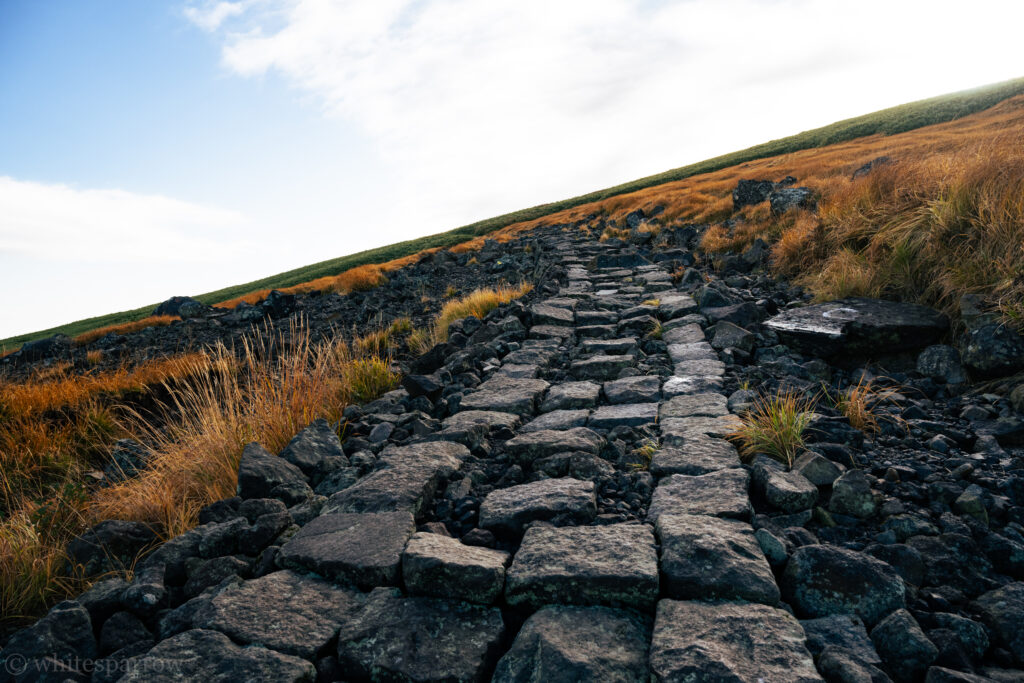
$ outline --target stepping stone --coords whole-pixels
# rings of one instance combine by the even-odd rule
[[[664,589],[670,597],[680,599],[712,599],[741,600],[776,605],[781,597],[772,572],[750,525],[745,522],[701,515],[667,514],[659,515],[656,525],[656,531],[661,544],[660,566]]]
[[[526,340],[521,348],[506,355],[503,360],[503,364],[512,364],[535,365],[542,367],[546,367],[558,353],[559,340]]]
[[[521,434],[506,442],[506,450],[521,464],[528,464],[539,458],[563,452],[582,452],[597,454],[604,442],[603,438],[592,430],[585,427],[577,427],[567,430],[544,430]]]
[[[418,519],[429,509],[438,486],[455,471],[461,468],[463,460],[470,455],[465,445],[443,441],[417,443],[403,447],[388,447],[383,452],[379,461],[385,466],[362,478],[355,484],[332,495],[324,506],[323,513],[342,512],[350,513],[394,511],[408,511]]]
[[[667,445],[674,446],[681,444],[687,439],[704,436],[723,438],[733,433],[742,426],[742,422],[736,415],[726,415],[719,417],[699,417],[671,418],[663,419],[659,424],[664,441]]]
[[[717,376],[699,377],[695,376],[685,377],[674,376],[668,378],[662,386],[662,393],[664,397],[669,398],[679,395],[706,393],[716,393],[721,392],[723,385],[723,377]]]
[[[493,491],[487,495],[480,507],[479,514],[479,527],[515,535],[521,533],[524,526],[532,521],[552,521],[558,523],[570,523],[587,524],[596,517],[596,492],[594,483],[570,478],[544,480]]]
[[[645,335],[656,329],[659,323],[657,319],[652,315],[641,315],[623,319],[616,327],[616,333],[623,336],[630,335]]]
[[[401,681],[482,681],[498,658],[505,629],[500,609],[470,603],[421,597],[403,598],[397,589],[377,589],[369,595],[364,609],[341,627],[338,638],[338,660],[347,680]]]
[[[685,437],[675,446],[663,448],[655,453],[649,468],[652,474],[658,478],[674,474],[678,474],[695,476],[732,468],[739,468],[741,464],[736,448],[730,443],[721,439],[690,437]]]
[[[638,403],[657,402],[660,398],[661,378],[656,376],[638,376],[619,379],[604,383],[603,390],[608,402],[612,404]]]
[[[553,410],[591,408],[597,405],[600,395],[600,385],[587,381],[568,382],[552,386],[549,390],[540,408],[541,412],[548,412]]]
[[[604,310],[606,311],[576,311],[576,322],[581,326],[598,325],[613,325],[618,322],[619,316],[617,312]],[[604,296],[599,291],[598,296]]]
[[[689,344],[706,341],[706,339],[703,329],[695,323],[691,323],[663,331],[662,339],[667,345],[680,344]]]
[[[706,417],[718,417],[729,415],[727,404],[727,399],[724,395],[716,393],[701,393],[699,394],[681,395],[673,397],[662,404],[659,410],[659,418],[663,420],[669,418]]]
[[[677,363],[696,360],[711,360],[715,361],[719,360],[719,356],[709,344],[705,342],[700,342],[696,343],[686,343],[672,344],[668,346],[668,354],[673,363]]]
[[[615,681],[640,683],[648,680],[647,653],[651,627],[635,613],[603,607],[585,607],[548,605],[531,615],[523,625],[510,649],[499,662],[492,681],[498,683],[529,681],[573,682],[578,681]]]
[[[333,640],[342,622],[353,616],[362,606],[364,594],[341,588],[321,579],[284,570],[236,585],[230,585],[205,604],[193,618],[193,625],[198,628],[216,630],[241,643],[265,646],[279,652],[312,660]]]
[[[632,367],[636,360],[630,356],[620,355],[599,355],[590,358],[571,362],[569,372],[578,379],[587,379],[606,380],[615,379],[623,369]]]
[[[554,298],[548,299],[540,303],[539,305],[549,306],[558,308],[573,309],[579,304],[577,298],[559,296]]]
[[[159,683],[190,680],[197,681],[279,681],[285,683],[299,683],[313,680],[316,676],[316,670],[312,663],[294,656],[279,653],[257,645],[242,647],[234,643],[224,634],[210,630],[196,629],[183,632],[159,643],[143,655],[131,659],[131,666],[126,667],[127,674],[117,680],[128,683]]]
[[[581,338],[586,338],[609,339],[614,337],[616,332],[615,325],[588,325],[575,328],[577,335]]]
[[[590,414],[590,410],[582,409],[580,410],[558,410],[545,413],[529,422],[521,428],[520,433],[527,433],[545,430],[568,430],[573,428],[585,426]]]
[[[505,363],[494,373],[499,376],[523,379],[531,379],[536,378],[540,370],[539,366],[534,364],[525,364]]]
[[[408,541],[402,559],[402,574],[407,591],[412,595],[424,595],[483,604],[493,604],[502,593],[507,565],[512,557],[508,553],[483,547],[467,546],[456,539],[437,534],[419,532]]]
[[[365,590],[378,586],[397,584],[402,553],[408,540],[415,532],[415,521],[409,512],[356,513],[325,514],[315,518],[300,529],[279,551],[278,560],[279,566],[313,572],[328,579],[347,582]]]
[[[700,681],[818,683],[822,681],[804,644],[804,633],[797,620],[782,609],[759,604],[709,603],[665,599],[658,602],[650,653],[651,681]]]
[[[538,379],[520,379],[500,377],[491,378],[484,382],[473,392],[463,397],[460,403],[460,410],[475,410],[508,412],[523,416],[533,416],[540,398],[550,385],[546,382]]]
[[[548,527],[534,526],[527,530],[506,577],[506,600],[511,606],[526,605],[536,608],[549,603],[627,607],[649,610],[658,598],[658,570],[654,536],[650,526],[635,524],[614,524],[606,526]]]
[[[580,346],[584,353],[593,354],[620,355],[635,355],[637,348],[637,337],[627,337],[618,339],[592,339],[584,340]]]
[[[542,304],[531,305],[528,309],[535,325],[571,326],[574,322],[574,314],[571,308],[565,308]]]
[[[649,521],[655,521],[662,513],[707,515],[746,520],[750,519],[752,512],[748,496],[749,475],[744,469],[727,469],[698,476],[672,475],[661,479],[653,493],[647,516]]]
[[[529,333],[530,337],[536,339],[555,339],[564,340],[569,339],[572,335],[573,331],[572,327],[552,325],[537,325],[530,328]]]
[[[443,440],[461,443],[471,449],[476,449],[489,436],[495,432],[504,431],[513,431],[518,428],[521,422],[521,417],[512,413],[494,411],[464,410],[445,419],[442,423],[442,430],[438,433],[438,437]]]
[[[690,360],[681,362],[674,364],[674,375],[682,377],[689,377],[693,376],[704,377],[720,377],[724,375],[725,367],[724,363],[719,360]]]
[[[659,297],[658,316],[664,320],[670,320],[690,313],[694,313],[698,311],[698,306],[695,300],[691,297],[687,295],[664,295]]]
[[[639,403],[600,407],[590,416],[589,425],[594,428],[605,429],[611,429],[617,426],[623,426],[636,427],[656,423],[659,403]]]

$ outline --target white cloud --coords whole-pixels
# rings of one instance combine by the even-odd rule
[[[159,264],[209,262],[223,258],[227,248],[235,251],[248,249],[246,241],[231,234],[243,226],[243,217],[238,212],[204,206],[162,196],[138,194],[116,189],[79,189],[60,184],[45,184],[0,176],[0,252],[45,260],[84,263],[150,263]]]
[[[208,1],[198,5],[186,6],[183,11],[187,19],[206,31],[216,31],[227,18],[240,15],[245,9],[245,2],[212,2]]]

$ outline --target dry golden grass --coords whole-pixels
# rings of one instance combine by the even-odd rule
[[[524,283],[514,287],[503,285],[493,288],[481,288],[463,297],[446,303],[429,329],[414,330],[406,341],[411,351],[416,354],[423,354],[437,344],[447,341],[449,325],[454,321],[471,316],[481,318],[498,306],[525,295],[532,290],[533,284]]]
[[[877,433],[880,429],[881,414],[876,411],[879,405],[892,401],[898,390],[881,386],[874,380],[866,380],[861,378],[858,382],[833,397],[833,402],[840,413],[844,415],[854,427],[867,433]],[[890,422],[895,418],[887,417]]]
[[[751,410],[741,418],[743,424],[729,437],[739,443],[741,455],[747,460],[758,454],[764,454],[781,462],[789,469],[804,448],[803,432],[809,423],[813,409],[814,401],[788,392],[780,392],[772,396],[761,396],[755,401]]]
[[[95,350],[91,350],[86,353],[86,362],[91,366],[99,364],[103,359],[104,354],[102,350],[97,349]]]
[[[119,334],[127,334],[141,330],[147,327],[156,327],[165,326],[181,319],[179,316],[150,316],[137,321],[130,322],[107,326],[95,329],[77,336],[72,340],[79,345],[86,345],[110,333]]]

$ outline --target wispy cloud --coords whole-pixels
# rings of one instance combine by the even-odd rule
[[[243,2],[208,1],[185,7],[183,11],[187,19],[206,31],[215,31],[228,18],[240,15],[244,10],[247,3]]]

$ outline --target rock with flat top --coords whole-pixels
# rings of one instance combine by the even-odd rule
[[[596,516],[596,495],[594,483],[571,478],[547,479],[494,491],[488,494],[479,509],[479,527],[512,534],[520,533],[525,525],[534,521],[552,521],[558,523],[587,524]]]
[[[403,579],[408,592],[413,595],[425,595],[484,604],[493,604],[500,595],[504,587],[505,569],[510,560],[509,554],[502,551],[465,545],[456,539],[441,535],[421,532],[414,535],[407,544],[402,560]]]

